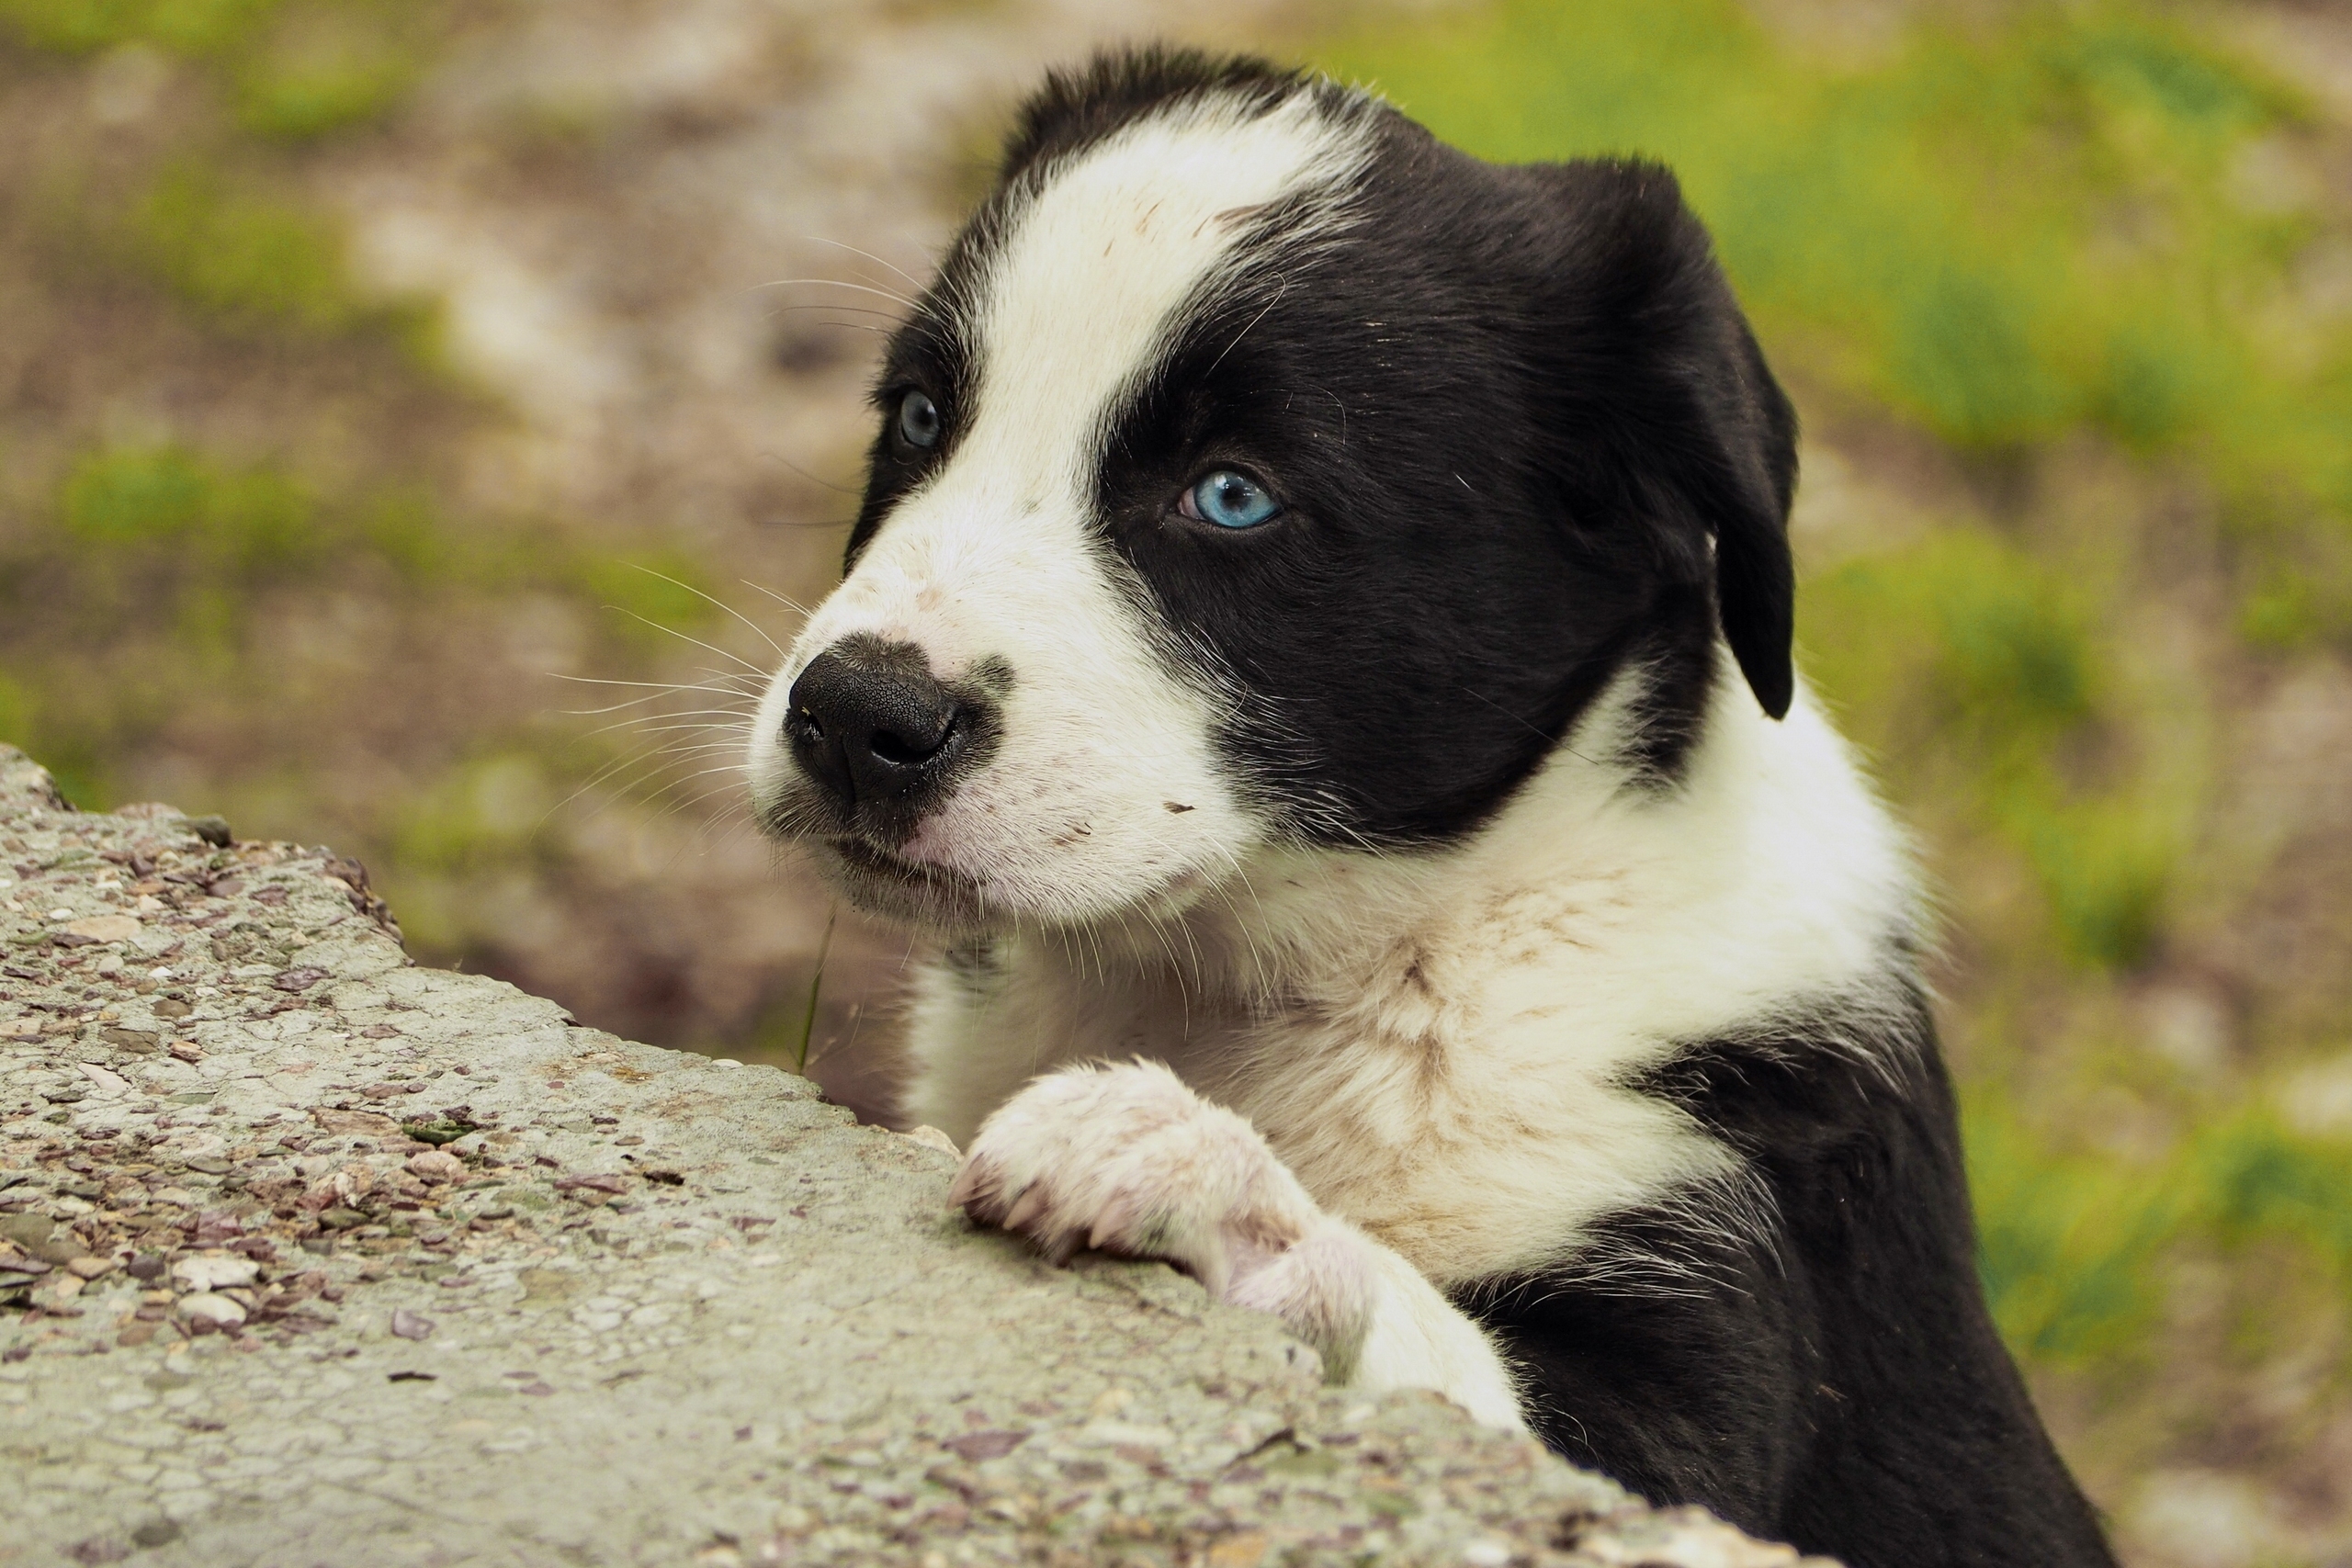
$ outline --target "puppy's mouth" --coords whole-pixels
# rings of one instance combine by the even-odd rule
[[[964,873],[913,860],[851,834],[831,838],[824,841],[852,869],[859,873],[910,884],[927,883],[944,878],[972,882]]]
[[[909,858],[854,835],[832,835],[819,840],[841,868],[840,880],[851,901],[877,914],[934,925],[965,927],[986,922],[993,911],[981,882],[965,872]]]

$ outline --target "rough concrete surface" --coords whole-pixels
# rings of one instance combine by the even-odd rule
[[[308,1564],[902,1562],[1527,1562],[1738,1568],[1797,1562],[1690,1510],[1657,1515],[1523,1441],[1479,1430],[1434,1396],[1363,1399],[1322,1388],[1313,1357],[1269,1319],[1220,1307],[1166,1267],[1098,1259],[1057,1271],[948,1210],[949,1153],[854,1121],[792,1075],[639,1045],[576,1026],[560,1008],[491,979],[413,968],[359,869],[322,850],[232,840],[225,825],[153,807],[106,817],[72,812],[22,753],[0,749],[0,1563]]]

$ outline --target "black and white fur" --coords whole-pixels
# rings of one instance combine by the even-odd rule
[[[1173,1260],[1224,1299],[1279,1314],[1352,1387],[1438,1389],[1488,1424],[1521,1427],[1658,1502],[1702,1501],[1747,1529],[1864,1565],[2108,1563],[2097,1524],[2040,1427],[1982,1303],[1951,1100],[1917,969],[1917,901],[1904,845],[1791,665],[1793,419],[1670,175],[1638,161],[1496,168],[1448,149],[1373,97],[1253,62],[1147,52],[1052,79],[1025,109],[997,186],[888,350],[869,482],[842,584],[814,614],[761,708],[748,762],[761,819],[810,847],[852,899],[940,939],[913,1005],[911,1114],[967,1145],[957,1200],[1059,1256],[1086,1246]],[[1227,530],[1186,513],[1187,487],[1220,469],[1250,475],[1283,509],[1261,526]]]

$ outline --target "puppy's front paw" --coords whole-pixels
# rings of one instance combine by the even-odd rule
[[[1245,1119],[1203,1100],[1162,1065],[1137,1063],[1066,1070],[1036,1080],[994,1112],[979,1130],[950,1196],[976,1220],[1024,1235],[1057,1263],[1082,1247],[1177,1263],[1219,1297],[1301,1241],[1320,1216],[1314,1203]]]
[[[1510,1375],[1484,1335],[1403,1258],[1318,1206],[1244,1118],[1199,1099],[1162,1065],[1139,1064],[1069,1069],[1035,1080],[982,1123],[950,1194],[975,1220],[1023,1234],[1058,1263],[1081,1247],[1166,1260],[1185,1269],[1223,1302],[1272,1314],[1321,1354],[1327,1378],[1374,1389],[1408,1386],[1440,1389],[1489,1425],[1520,1426]]]

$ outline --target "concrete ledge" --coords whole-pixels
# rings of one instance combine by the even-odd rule
[[[0,748],[0,1562],[313,1565],[749,1562],[1556,1563],[1746,1568],[1797,1562],[1690,1510],[1657,1515],[1526,1442],[1483,1432],[1431,1396],[1365,1401],[1324,1390],[1312,1355],[1267,1319],[1217,1306],[1167,1268],[1098,1260],[1056,1271],[948,1212],[949,1154],[854,1122],[792,1075],[650,1048],[576,1026],[559,1007],[490,979],[411,968],[359,869],[320,849],[231,841],[224,827],[153,807],[107,817],[73,813],[22,753]]]

